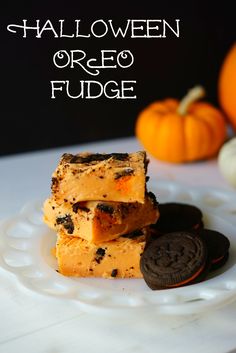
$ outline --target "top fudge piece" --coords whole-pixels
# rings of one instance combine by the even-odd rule
[[[92,153],[82,153],[74,155],[70,154],[63,154],[58,166],[52,176],[52,194],[57,203],[61,204],[66,200],[73,203],[77,202],[98,200],[124,202],[137,202],[144,203],[145,199],[145,195],[146,185],[145,181],[148,162],[144,151],[132,153],[90,154]]]

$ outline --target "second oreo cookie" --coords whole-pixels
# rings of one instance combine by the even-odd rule
[[[208,248],[208,252],[211,258],[211,270],[215,270],[221,267],[225,264],[228,259],[229,255],[229,251],[230,243],[229,239],[223,234],[217,231],[213,230],[206,229],[202,229],[197,231],[197,232],[204,240]]]
[[[174,232],[162,235],[153,241],[145,250],[141,258],[140,267],[145,281],[151,289],[164,289],[177,287],[186,285],[197,281],[198,276],[206,276],[207,274],[205,270],[208,262],[208,254],[207,247],[202,237],[196,234],[188,232]]]
[[[180,231],[186,231],[198,229],[203,228],[202,213],[200,209],[195,206],[187,204],[177,203],[163,203],[158,206],[160,214],[160,218],[154,226],[154,227],[159,233],[163,233]]]

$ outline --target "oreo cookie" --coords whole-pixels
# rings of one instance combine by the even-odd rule
[[[140,263],[140,268],[146,283],[152,289],[163,289],[179,287],[194,283],[200,279],[206,278],[208,266],[208,252],[206,244],[201,236],[193,232],[174,232],[164,234],[155,239],[144,251]]]
[[[184,231],[188,231],[200,229],[204,226],[202,218],[202,213],[200,209],[195,206],[187,204],[177,203],[163,203],[158,206],[160,214],[160,217],[156,224],[152,227],[158,232],[162,234],[171,232]]]
[[[213,230],[206,229],[202,229],[198,231],[198,233],[204,240],[207,246],[209,255],[211,258],[211,270],[215,270],[220,268],[221,267],[227,262],[229,255],[230,242],[228,238],[220,232]]]

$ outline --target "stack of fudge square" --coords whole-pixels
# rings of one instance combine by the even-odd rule
[[[149,235],[149,226],[158,220],[159,214],[157,202],[153,193],[147,191],[146,178],[148,161],[144,151],[132,153],[122,153],[100,154],[82,153],[74,155],[70,154],[63,155],[52,177],[51,197],[44,202],[44,221],[48,226],[56,231],[57,237],[55,252],[58,264],[58,271],[62,274],[68,276],[114,278],[141,278],[140,265],[140,259]]]

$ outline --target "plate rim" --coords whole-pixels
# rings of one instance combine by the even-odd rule
[[[29,280],[29,277],[22,275],[22,269],[25,266],[16,267],[8,265],[3,256],[4,252],[10,245],[6,243],[7,231],[7,227],[14,222],[20,222],[24,221],[29,227],[34,228],[35,236],[39,241],[42,236],[42,228],[47,229],[43,223],[35,224],[30,221],[30,213],[40,214],[39,205],[42,205],[43,200],[35,200],[27,203],[23,206],[20,212],[4,221],[0,225],[0,231],[3,235],[0,244],[0,267],[9,272],[13,273],[18,279],[21,284],[28,289],[39,294],[50,296],[55,298],[66,299],[72,301],[81,309],[91,312],[105,313],[112,312],[114,315],[118,308],[121,314],[123,310],[127,313],[127,310],[138,313],[141,310],[149,310],[154,311],[159,314],[170,315],[178,315],[197,314],[228,304],[236,299],[236,278],[235,281],[235,287],[230,288],[213,293],[208,290],[209,298],[197,298],[189,301],[181,302],[179,294],[183,288],[188,289],[195,286],[199,286],[211,280],[206,281],[198,284],[168,290],[171,295],[165,299],[165,295],[159,295],[163,300],[159,304],[151,301],[143,301],[142,297],[138,296],[132,300],[129,297],[124,306],[120,305],[116,307],[114,304],[110,306],[103,303],[107,299],[106,295],[101,299],[100,297],[86,300],[86,296],[82,299],[77,296],[75,297],[72,291],[63,295],[63,291],[58,296],[34,285],[37,281]],[[171,181],[152,178],[148,185],[149,189],[153,190],[154,182],[160,189],[165,187],[179,191],[186,190],[186,184]],[[188,186],[187,191],[192,192],[204,193],[205,191],[220,194],[232,199],[232,193],[228,190],[197,186]],[[219,216],[215,207],[201,206],[202,212],[207,212],[210,217],[216,217],[226,222],[230,226],[236,226],[236,222],[232,223]],[[150,291],[149,297],[155,296],[156,291]],[[231,269],[236,276],[236,264]],[[31,265],[25,265],[26,269]],[[71,280],[68,276],[65,280]],[[41,260],[41,265],[44,263]],[[18,250],[21,252],[25,250]]]

